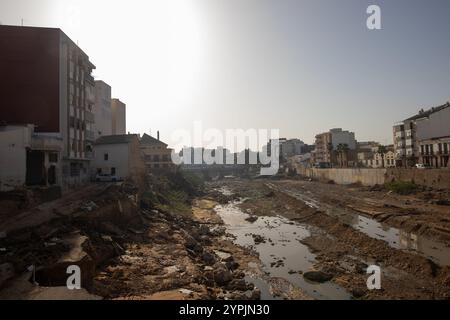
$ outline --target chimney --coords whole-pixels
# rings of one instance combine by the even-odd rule
[[[159,131],[158,129],[157,134],[157,140],[160,140]]]

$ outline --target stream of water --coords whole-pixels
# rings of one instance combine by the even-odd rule
[[[246,220],[249,216],[238,208],[239,202],[232,202],[226,205],[220,205],[216,207],[216,211],[223,220],[227,228],[227,232],[235,237],[235,243],[244,246],[253,248],[259,255],[265,276],[247,275],[247,281],[254,283],[261,291],[261,299],[277,299],[281,297],[275,292],[294,292],[299,289],[310,297],[318,299],[350,299],[351,295],[341,287],[331,282],[321,283],[308,282],[301,274],[311,269],[315,261],[315,255],[311,253],[306,245],[299,242],[310,235],[307,226],[298,224],[279,216],[275,217],[259,217],[256,221],[251,223]],[[259,243],[255,243],[254,236],[262,236],[266,241]]]

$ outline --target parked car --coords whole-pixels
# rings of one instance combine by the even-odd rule
[[[121,180],[116,175],[106,174],[97,174],[95,178],[95,181],[100,182],[115,182]]]
[[[418,163],[420,164],[416,164],[415,167],[418,169],[431,169],[431,166],[427,165],[428,164],[424,164]]]

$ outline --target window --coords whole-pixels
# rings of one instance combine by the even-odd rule
[[[107,161],[108,161],[109,156],[108,153],[105,153],[104,156],[104,160]]]
[[[97,168],[97,174],[101,174],[102,173],[102,169],[101,168]]]
[[[56,153],[50,153],[49,156],[49,162],[53,162],[54,163],[58,162],[58,154]]]
[[[116,173],[116,168],[112,167],[111,170],[111,175],[115,175]]]
[[[71,177],[75,177],[80,175],[80,168],[77,163],[70,163],[70,175]]]

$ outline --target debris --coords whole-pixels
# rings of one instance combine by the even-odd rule
[[[214,253],[223,261],[228,261],[233,260],[232,256],[229,253],[217,250],[214,250]]]
[[[4,264],[0,264],[0,286],[7,280],[13,277],[15,273],[14,272],[14,268],[12,264],[10,263],[2,263]]]
[[[179,289],[179,292],[183,294],[189,295],[193,294],[193,291],[192,290],[181,288],[183,289]]]
[[[98,208],[98,207],[93,201],[89,201],[85,203],[80,207],[81,210],[91,212],[93,210]]]
[[[164,269],[166,273],[166,274],[170,274],[175,273],[179,271],[179,268],[176,266],[168,266],[170,267],[165,267]]]

